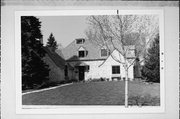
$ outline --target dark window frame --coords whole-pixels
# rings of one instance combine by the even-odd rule
[[[120,74],[120,65],[113,65],[112,68],[112,74]]]
[[[76,44],[83,44],[85,41],[85,39],[76,39]]]
[[[82,50],[78,51],[78,55],[81,59],[82,58],[86,56],[86,54],[85,50]]]

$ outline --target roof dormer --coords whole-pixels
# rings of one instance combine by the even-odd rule
[[[108,49],[104,46],[105,47],[101,47],[100,51],[101,57],[107,57],[109,54]]]
[[[76,44],[84,44],[85,40],[84,38],[78,38],[80,39],[76,39]]]
[[[88,55],[88,51],[83,47],[80,47],[78,50],[78,57],[81,58],[86,57]]]

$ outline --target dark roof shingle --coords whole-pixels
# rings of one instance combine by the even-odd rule
[[[104,60],[109,56],[101,57],[101,50],[99,49],[103,48],[98,45],[94,43],[87,39],[86,39],[84,43],[82,44],[76,44],[76,40],[75,40],[66,47],[64,49],[63,48],[61,52],[65,59],[65,60],[69,61],[86,60]],[[109,47],[111,53],[112,51],[113,53],[114,47],[118,49],[120,51],[122,51],[122,49],[118,42],[119,41],[113,41],[114,45],[113,47],[113,45],[109,43]],[[87,56],[82,58],[79,58],[78,55],[78,49],[80,48],[83,47],[86,51],[87,49]],[[128,52],[127,53],[127,57],[131,58],[135,57],[135,54]],[[135,47],[132,45],[124,47],[127,48],[128,48],[132,50],[135,50]]]
[[[58,67],[63,68],[65,67],[65,60],[55,52],[51,51],[48,47],[44,47],[44,49],[47,54]]]

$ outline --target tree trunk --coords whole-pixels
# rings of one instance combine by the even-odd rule
[[[128,108],[128,68],[125,68],[126,77],[125,78],[125,108]]]

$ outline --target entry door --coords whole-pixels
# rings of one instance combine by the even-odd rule
[[[84,66],[79,66],[79,80],[82,81],[84,80],[84,76],[85,68]]]

